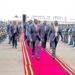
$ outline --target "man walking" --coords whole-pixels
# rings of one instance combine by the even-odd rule
[[[31,37],[30,37],[32,48],[32,57],[34,57],[34,53],[36,50],[36,58],[39,59],[40,57],[40,55],[39,44],[41,40],[41,38],[39,32],[38,20],[36,19],[34,19],[34,23],[31,27],[30,34],[31,32]]]
[[[51,25],[49,31],[48,35],[48,39],[50,39],[50,43],[52,50],[52,55],[53,59],[55,59],[56,53],[56,47],[58,43],[60,35],[62,38],[62,31],[60,27],[58,27],[58,21],[55,21],[54,24]]]

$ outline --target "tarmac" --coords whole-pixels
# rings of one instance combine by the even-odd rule
[[[57,56],[61,59],[67,64],[74,70],[75,70],[75,47],[72,46],[64,43],[63,42],[59,42],[57,46],[57,50],[56,48],[57,51],[56,52]]]
[[[18,42],[18,46],[17,49],[13,48],[12,48],[11,44],[8,44],[8,40],[6,39],[4,42],[0,43],[0,75],[24,75],[24,68],[22,56],[22,51],[21,44],[22,43]],[[57,46],[56,53],[57,56],[61,59],[73,69],[75,70],[75,47],[73,47],[69,45],[62,42],[59,42]],[[49,44],[46,45],[49,47]]]
[[[20,41],[18,44],[18,48],[17,49],[13,48],[12,47],[9,43],[8,45],[8,41],[7,38],[4,42],[0,43],[0,75],[24,75],[24,70],[22,56],[22,52],[21,49],[22,51],[21,46]]]

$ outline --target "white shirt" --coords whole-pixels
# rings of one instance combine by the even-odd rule
[[[54,26],[55,32],[55,36],[57,36],[58,30],[58,26]]]

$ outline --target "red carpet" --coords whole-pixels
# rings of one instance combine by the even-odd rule
[[[31,67],[31,69],[29,69],[33,71],[34,74],[33,75],[73,75],[73,74],[69,74],[69,72],[63,68],[57,61],[52,59],[51,55],[47,51],[40,49],[40,59],[39,60],[38,59],[36,59],[36,54],[35,55],[34,57],[32,57],[31,49],[28,47],[28,49],[25,48],[25,50],[24,50],[25,52],[22,53],[25,53],[27,55],[26,50],[28,52],[29,58],[31,60],[31,65],[28,61],[28,64]],[[24,43],[24,45],[23,46],[25,46],[26,44]],[[27,66],[27,65],[24,65],[24,66]],[[29,74],[29,75],[32,75],[32,74]],[[28,57],[28,56],[25,56]],[[24,42],[24,40],[23,41]],[[36,53],[36,52],[35,52]],[[28,67],[29,68],[29,67]],[[32,69],[33,69],[33,70]],[[27,74],[26,75],[27,75]]]
[[[51,56],[45,51],[44,50],[40,50],[40,59],[38,61],[36,58],[36,54],[33,58],[31,54],[31,50],[32,49],[28,48],[28,52],[31,60],[33,69],[34,71],[34,75],[71,75],[61,67],[56,61],[57,60],[53,60]]]

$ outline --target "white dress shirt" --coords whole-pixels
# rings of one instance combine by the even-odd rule
[[[58,30],[58,26],[54,26],[55,32],[55,36],[57,36]]]

